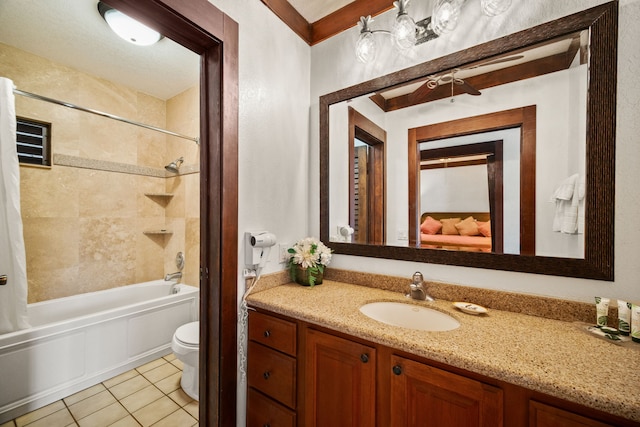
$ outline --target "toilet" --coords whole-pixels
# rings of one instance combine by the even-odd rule
[[[183,362],[183,369],[181,381],[181,387],[186,394],[195,400],[199,400],[199,380],[198,376],[199,356],[199,321],[195,321],[178,327],[173,336],[171,348],[177,359]]]

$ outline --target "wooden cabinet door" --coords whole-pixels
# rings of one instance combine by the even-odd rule
[[[558,408],[534,401],[530,401],[529,406],[529,427],[610,427],[613,425],[604,423]]]
[[[392,426],[397,427],[503,427],[503,393],[501,389],[472,379],[394,355],[391,359],[392,365],[388,368],[392,370],[391,379],[390,396],[391,408],[390,413]]]
[[[308,328],[306,335],[304,371],[305,379],[303,418],[305,427],[375,426],[376,400],[375,374],[376,364],[376,353],[374,348]]]

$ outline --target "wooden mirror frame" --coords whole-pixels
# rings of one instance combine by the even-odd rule
[[[361,256],[521,272],[614,281],[614,225],[616,95],[618,18],[618,1],[614,1],[492,41],[322,96],[320,96],[320,238],[338,254]],[[329,236],[329,107],[333,104],[431,75],[510,52],[582,30],[590,30],[590,58],[588,86],[586,144],[585,248],[584,259],[422,249],[418,248],[331,242]]]
[[[199,426],[236,426],[237,356],[237,279],[238,233],[238,24],[206,0],[102,0],[107,4],[158,30],[164,35],[201,56],[200,99],[200,267]]]

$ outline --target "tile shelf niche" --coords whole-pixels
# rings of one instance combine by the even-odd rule
[[[147,230],[143,231],[143,234],[148,235],[169,235],[173,234],[173,231],[168,230],[164,229],[149,229],[151,230]]]
[[[172,235],[174,232],[166,229],[150,229],[148,230],[144,230],[142,234],[149,235]],[[160,198],[167,201],[175,195],[172,193],[144,193],[144,195],[150,198]]]
[[[175,195],[172,193],[145,193],[144,192],[145,196],[150,197],[169,198],[171,198]]]

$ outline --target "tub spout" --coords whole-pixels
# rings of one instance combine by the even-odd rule
[[[167,274],[164,279],[166,281],[170,281],[175,279],[179,282],[182,277],[182,272],[174,272],[176,273]]]

